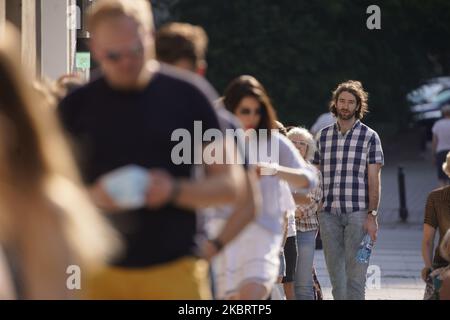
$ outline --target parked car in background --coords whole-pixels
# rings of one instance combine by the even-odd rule
[[[421,86],[407,94],[406,98],[409,104],[412,105],[427,103],[431,101],[437,94],[446,89],[450,89],[450,77],[440,77],[436,78],[432,78],[425,81]]]
[[[438,119],[442,117],[441,111],[441,107],[445,104],[450,103],[450,88],[441,91],[432,97],[429,102],[415,105],[410,107],[410,109],[413,115],[413,120],[417,122],[429,120]]]
[[[427,144],[432,138],[432,134],[431,130],[435,122],[442,117],[441,108],[443,105],[450,102],[450,77],[440,77],[427,80],[423,85],[407,94],[406,98],[408,102],[411,115],[411,124],[421,132],[420,148],[422,152],[425,152],[427,148]]]

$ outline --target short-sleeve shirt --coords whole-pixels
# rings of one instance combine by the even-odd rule
[[[201,121],[201,136],[207,129],[221,129],[212,103],[217,97],[207,83],[195,78],[189,79],[162,67],[144,89],[139,91],[121,91],[113,89],[102,77],[77,90],[62,101],[59,110],[63,125],[72,138],[79,157],[82,175],[86,184],[92,184],[101,176],[117,168],[130,164],[134,164],[150,169],[155,168],[167,170],[174,177],[190,178],[193,172],[193,161],[176,165],[172,160],[172,149],[181,142],[171,138],[175,129],[184,129],[188,131],[193,141],[196,135],[194,122]],[[123,267],[144,267],[169,262],[184,256],[195,254],[196,214],[191,210],[183,209],[169,204],[159,209],[145,208],[107,215],[124,239],[124,254],[112,264]]]
[[[282,233],[283,219],[287,209],[284,199],[285,188],[282,186],[285,182],[281,180],[276,176],[261,176],[260,181],[260,185],[263,202],[261,212],[256,219],[256,222],[265,228],[275,233]],[[298,151],[289,139],[278,133],[274,133],[263,143],[267,143],[268,154],[272,153],[272,140],[278,145],[279,149],[277,161],[279,165],[290,168],[299,169],[303,169],[310,182],[309,191],[317,186],[317,178],[314,172],[309,168],[304,160],[300,156]],[[264,161],[265,154],[260,149],[258,153],[258,159]]]
[[[432,130],[433,134],[437,137],[438,142],[436,148],[436,152],[446,151],[450,150],[450,119],[445,118],[439,120],[433,125]]]
[[[440,256],[439,247],[445,234],[450,227],[450,186],[448,186],[443,188],[437,189],[431,192],[428,196],[426,204],[425,213],[424,223],[429,225],[435,229],[439,231],[439,245],[436,250],[433,260],[433,268],[438,268],[446,266],[450,263]]]
[[[316,173],[319,183],[317,187],[310,191],[308,195],[311,200],[310,204],[300,204],[296,207],[304,213],[304,217],[300,218],[295,217],[296,226],[297,230],[301,232],[306,232],[316,230],[319,228],[318,212],[318,208],[321,202],[323,197],[322,184],[322,174],[317,168],[310,164],[308,164],[312,170]]]
[[[364,124],[357,120],[351,129],[344,134],[340,132],[337,122],[321,130],[318,136],[317,145],[317,150],[313,163],[320,165],[323,179],[323,188],[324,198],[323,211],[335,214],[345,214],[360,211],[367,210],[369,202],[368,185],[368,164],[377,164],[384,165],[384,157],[380,138],[376,132]]]

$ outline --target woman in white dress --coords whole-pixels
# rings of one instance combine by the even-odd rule
[[[293,187],[306,192],[315,186],[317,182],[313,173],[306,165],[288,139],[277,132],[275,123],[276,119],[275,113],[265,89],[253,76],[241,76],[231,82],[226,90],[223,101],[226,108],[240,120],[245,131],[246,141],[246,147],[250,146],[250,150],[245,150],[247,154],[250,164],[257,164],[262,198],[261,211],[255,220],[251,223],[217,256],[213,260],[214,275],[217,299],[233,299],[254,300],[267,298],[277,278],[279,270],[279,255],[282,244],[286,210],[283,201],[283,184],[287,182]]]

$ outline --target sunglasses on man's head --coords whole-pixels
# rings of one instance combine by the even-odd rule
[[[242,115],[249,115],[253,113],[253,114],[257,115],[261,115],[261,108],[255,109],[255,110],[248,108],[241,108],[239,112]]]
[[[137,45],[132,48],[128,50],[126,51],[128,52],[123,52],[112,50],[108,50],[105,55],[106,59],[110,60],[112,62],[117,62],[121,60],[124,56],[128,55],[134,58],[142,56],[143,52],[143,48],[141,45]]]

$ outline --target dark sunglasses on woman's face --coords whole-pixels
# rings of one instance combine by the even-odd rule
[[[239,112],[242,115],[249,115],[253,113],[255,115],[261,115],[261,108],[260,108],[253,110],[249,108],[241,108]]]
[[[108,50],[105,55],[106,58],[112,62],[119,62],[124,56],[128,55],[134,58],[142,56],[143,52],[143,48],[141,45],[137,45],[132,48],[128,50],[126,51],[128,52],[123,52],[112,50]]]

